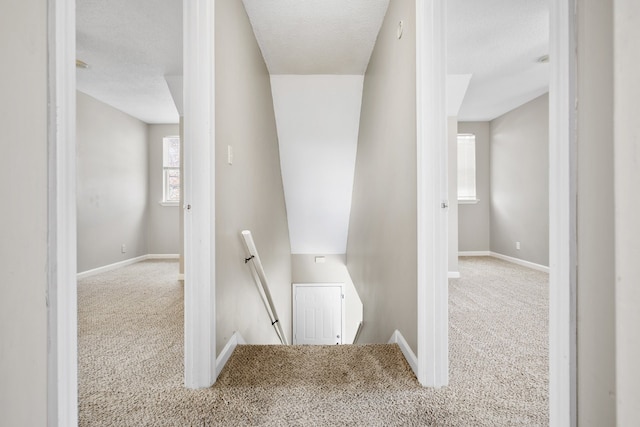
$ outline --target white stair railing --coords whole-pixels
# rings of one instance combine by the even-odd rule
[[[247,257],[244,262],[251,265],[251,271],[254,278],[255,282],[272,324],[282,344],[288,345],[287,338],[279,321],[275,307],[270,293],[267,279],[257,250],[250,231],[245,229],[241,233],[247,253]]]

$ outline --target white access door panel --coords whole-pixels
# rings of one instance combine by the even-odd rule
[[[329,345],[342,344],[343,306],[343,292],[342,285],[328,286],[298,285],[294,284],[294,344],[303,345]]]

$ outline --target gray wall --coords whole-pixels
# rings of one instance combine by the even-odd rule
[[[458,130],[456,117],[448,117],[448,181],[449,197],[448,220],[449,231],[448,232],[448,269],[449,273],[458,273],[458,264],[459,238],[458,234],[459,208],[457,200],[457,136]]]
[[[0,424],[10,426],[46,426],[47,406],[47,313],[46,300],[47,278],[47,65],[47,2],[31,0],[10,0],[4,2],[0,16],[0,45],[3,61],[0,73],[0,114],[1,120],[3,165],[0,169],[0,198],[2,202],[2,219],[0,228]]]
[[[490,185],[491,189],[490,236],[491,251],[548,267],[549,257],[549,168],[548,93],[519,107],[492,121],[490,127]],[[517,240],[521,243],[521,250],[516,249]]]
[[[468,133],[476,135],[476,187],[478,203],[474,204],[459,204],[458,209],[458,249],[462,252],[475,251],[490,252],[490,122],[458,122],[458,133]]]
[[[81,272],[147,254],[148,159],[147,125],[140,121],[81,92],[77,92],[77,235],[78,271]],[[121,244],[126,244],[126,253],[121,253]]]
[[[616,56],[614,63],[616,75],[614,96],[615,126],[615,168],[616,242],[615,251],[617,255],[616,264],[616,380],[617,420],[619,426],[631,426],[640,419],[640,374],[640,335],[637,330],[640,323],[640,287],[637,282],[640,275],[640,246],[637,241],[640,231],[640,196],[638,192],[640,177],[640,110],[638,103],[640,96],[640,84],[638,80],[640,73],[640,59],[638,55],[622,54]],[[640,40],[640,3],[636,0],[616,0],[614,16],[614,51],[623,53],[628,49],[637,49],[635,41]]]
[[[398,22],[415,23],[415,2],[408,0],[393,0],[390,4],[365,75],[353,195],[347,251],[347,265],[364,307],[364,325],[360,342],[386,343],[396,328],[402,333],[413,350],[417,351],[417,269],[416,246],[417,216],[416,133],[416,67],[415,58],[416,38],[414,24],[405,25],[403,38],[396,37]]]
[[[179,273],[180,277],[184,278],[184,213],[185,213],[184,209],[179,209]],[[182,142],[184,140],[184,118],[185,117],[181,116],[179,126],[179,134]],[[184,179],[182,179],[180,183],[180,192],[181,196],[180,200],[180,204],[184,206]],[[184,142],[181,147],[180,167],[184,172]]]
[[[149,254],[180,254],[180,206],[163,206],[159,203],[163,197],[163,138],[167,136],[180,136],[179,124],[166,124],[162,125],[152,124],[148,126],[148,139],[149,149],[148,172],[149,194],[147,228],[147,249]]]
[[[615,415],[615,304],[614,235],[613,132],[613,0],[578,0],[578,106],[577,189],[578,193],[577,216],[578,245],[577,250],[577,334],[578,418],[580,427],[614,425]]]
[[[237,1],[215,3],[216,126],[216,259],[217,348],[219,352],[234,332],[239,331],[249,344],[279,343],[261,300],[248,267],[244,262],[245,254],[240,234],[243,229],[251,230],[270,282],[273,299],[285,332],[291,339],[291,254],[280,166],[278,144],[269,75],[242,3]],[[233,146],[234,156],[233,165],[227,165],[227,148]]]

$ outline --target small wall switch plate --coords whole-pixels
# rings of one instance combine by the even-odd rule
[[[521,249],[521,245],[519,241],[517,242],[516,243],[516,249],[519,250]]]
[[[121,246],[121,253],[124,253],[122,254],[126,253],[126,246],[127,245],[123,244]]]
[[[316,256],[315,259],[315,263],[325,263],[325,257],[323,256]]]
[[[227,150],[227,159],[228,165],[232,165],[233,163],[233,149],[231,145],[228,145]]]

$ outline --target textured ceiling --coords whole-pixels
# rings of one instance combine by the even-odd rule
[[[179,118],[164,76],[169,75],[182,75],[182,0],[76,0],[77,42],[77,58],[89,64],[89,69],[77,69],[77,89],[147,123],[177,123]]]
[[[549,36],[549,0],[483,0],[479,1],[459,0],[448,0],[448,74],[473,74],[469,86],[458,116],[459,120],[470,121],[484,121],[493,119],[548,91],[549,71],[549,64],[536,63],[537,58],[548,54]]]
[[[389,0],[243,0],[247,12],[270,74],[342,74],[361,75],[365,72],[378,33],[388,5]]]
[[[89,64],[91,68],[77,71],[77,89],[148,123],[176,123],[178,114],[164,77],[182,75],[182,0],[77,0],[77,57]],[[448,0],[448,74],[473,74],[458,116],[460,120],[490,120],[548,91],[548,64],[538,64],[535,59],[548,53],[548,0]],[[271,74],[363,74],[365,70],[389,0],[243,0]]]

